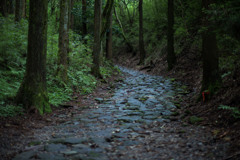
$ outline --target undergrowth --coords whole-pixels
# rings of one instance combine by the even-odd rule
[[[68,75],[68,83],[66,84],[61,81],[56,75],[57,71],[58,38],[58,33],[56,27],[56,22],[54,22],[55,17],[49,17],[48,30],[47,62],[47,82],[49,101],[51,105],[58,106],[63,103],[71,100],[73,93],[84,94],[91,93],[97,84],[97,80],[90,73],[92,62],[92,51],[91,47],[93,38],[89,35],[85,40],[86,44],[84,44],[81,36],[70,31],[70,41],[69,48],[70,46]],[[27,37],[28,23],[25,19],[19,23],[15,23],[13,15],[6,18],[0,17],[0,88],[0,117],[4,117],[15,116],[24,113],[23,107],[14,105],[14,98],[19,87],[20,86],[24,76],[27,51]],[[101,72],[104,78],[110,77],[114,69],[110,63],[103,59],[103,64],[101,68]]]

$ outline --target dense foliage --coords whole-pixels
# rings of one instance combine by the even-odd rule
[[[92,36],[90,33],[83,41],[82,36],[72,31],[70,33],[70,46],[68,76],[68,83],[66,84],[62,82],[56,74],[57,70],[58,39],[58,24],[56,21],[56,14],[54,14],[49,17],[48,24],[48,34],[47,57],[47,77],[48,93],[50,104],[54,106],[57,106],[72,99],[73,93],[87,94],[93,91],[97,84],[96,78],[90,74],[92,59]],[[0,116],[14,116],[23,112],[23,107],[14,105],[14,98],[24,76],[27,51],[27,40],[28,20],[22,19],[19,23],[15,23],[13,15],[8,17],[0,17],[0,55],[0,83],[1,81],[0,90]],[[110,63],[103,59],[103,64],[101,68],[101,72],[104,78],[106,78],[113,74],[114,69]]]

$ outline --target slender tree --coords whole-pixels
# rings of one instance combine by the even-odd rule
[[[86,0],[82,0],[82,16],[83,18],[82,23],[82,28],[83,36],[85,37],[87,34],[87,14],[86,16],[87,12],[87,7]]]
[[[46,82],[46,63],[47,41],[47,20],[48,0],[30,0],[30,14],[29,19],[28,42],[28,49],[27,56],[26,71],[24,79],[18,91],[16,98],[16,102],[23,104],[26,109],[37,109],[41,115],[45,112],[51,112],[50,106],[48,102],[48,98]]]
[[[104,8],[104,11],[103,11],[101,23],[102,23],[101,28],[101,33],[100,37],[101,35],[101,40],[102,40],[106,32],[109,27],[110,23],[110,18],[112,14],[112,10],[114,2],[114,0],[107,0],[107,2]]]
[[[15,11],[15,21],[18,22],[22,19],[23,12],[22,8],[23,10],[23,0],[16,0]]]
[[[95,0],[94,9],[94,37],[93,54],[93,61],[92,72],[95,77],[101,78],[100,69],[100,61],[101,43],[100,35],[101,33],[101,16],[102,0]]]
[[[70,16],[69,20],[70,22],[69,23],[70,29],[74,30],[74,14],[72,12],[75,2],[74,0],[71,0],[70,7],[70,13],[69,11]]]
[[[203,25],[206,29],[202,34],[202,54],[203,66],[203,70],[202,91],[207,90],[209,90],[211,95],[219,86],[221,81],[221,80],[219,72],[219,60],[217,44],[216,33],[213,31],[215,30],[213,25],[211,25],[210,20],[210,16],[204,13],[203,14]],[[202,0],[203,10],[205,9],[209,9],[209,5],[213,3],[215,1],[211,0]]]
[[[22,18],[26,18],[26,2],[27,4],[26,0],[21,0],[22,6],[21,4],[22,10],[21,8]]]
[[[176,57],[174,51],[174,32],[173,28],[174,22],[174,0],[168,0],[168,26],[167,43],[167,52],[168,50],[167,58],[168,66],[168,70],[171,70],[174,66],[176,63]]]
[[[144,45],[143,29],[143,10],[142,8],[143,0],[139,0],[139,43],[140,59],[139,64],[143,64],[146,56]]]
[[[109,25],[106,35],[106,57],[108,60],[112,60],[112,12],[109,19],[109,22],[108,27]]]
[[[1,9],[1,7],[5,8],[6,14],[6,15],[9,14],[14,14],[14,0],[2,0],[2,3],[5,3],[3,5],[5,6],[0,6]]]
[[[68,31],[69,25],[68,26],[69,20],[69,4],[68,0],[61,0],[60,3],[60,16],[59,33],[59,43],[58,60],[58,75],[61,79],[62,81],[66,83],[67,81],[68,62],[69,39],[68,35]]]
[[[1,0],[0,3],[0,12],[3,16],[7,16],[7,0]]]

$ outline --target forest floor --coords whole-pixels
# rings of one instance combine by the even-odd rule
[[[6,120],[2,119],[0,129],[1,136],[0,155],[2,159],[26,160],[29,159],[45,159],[58,160],[65,159],[88,160],[119,160],[134,159],[138,160],[171,159],[181,160],[190,159],[237,159],[238,155],[229,154],[228,151],[230,145],[229,141],[218,140],[219,136],[210,126],[199,125],[199,119],[195,117],[186,122],[182,117],[181,108],[181,100],[185,95],[190,93],[183,85],[174,80],[161,77],[148,75],[141,72],[120,67],[123,73],[122,77],[115,77],[109,83],[101,85],[92,94],[83,96],[75,95],[75,100],[54,109],[54,113],[41,116],[35,114]]]

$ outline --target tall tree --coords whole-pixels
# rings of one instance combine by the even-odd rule
[[[8,13],[10,14],[14,14],[14,0],[9,0],[7,5],[8,5],[7,9],[8,7]]]
[[[92,72],[95,77],[101,78],[100,69],[100,61],[101,43],[100,35],[101,33],[101,16],[102,0],[95,0],[94,9],[94,37],[93,54],[93,61]]]
[[[113,3],[114,5],[114,0],[107,0],[107,2],[104,8],[103,15],[102,13],[101,28],[101,33],[100,37],[101,35],[101,40],[102,40],[106,32],[109,27],[110,23],[110,18],[112,13]]]
[[[142,8],[143,0],[139,0],[139,43],[140,59],[139,64],[143,64],[146,56],[144,45],[143,29],[143,10]]]
[[[112,60],[112,13],[111,13],[108,24],[108,27],[106,35],[106,57],[108,60]]]
[[[7,0],[1,0],[0,3],[0,12],[3,16],[7,16]]]
[[[28,42],[28,49],[27,56],[26,71],[24,79],[19,89],[16,97],[16,101],[24,105],[26,109],[37,109],[41,115],[45,112],[51,112],[51,109],[48,100],[47,88],[46,83],[46,63],[47,41],[47,20],[48,0],[30,0],[30,14],[29,19]]]
[[[86,0],[82,0],[82,18],[83,16],[82,24],[83,36],[86,36],[87,34],[87,5]]]
[[[22,10],[21,8],[22,12],[22,18],[26,18],[26,0],[22,0],[22,6],[21,4]]]
[[[58,60],[58,75],[61,79],[62,81],[66,83],[67,81],[68,62],[68,58],[69,42],[69,38],[68,34],[69,24],[68,26],[69,20],[69,1],[67,0],[61,0],[60,3],[60,16],[59,33],[59,43]]]
[[[174,32],[173,28],[174,22],[174,0],[168,0],[168,15],[167,13],[168,21],[168,25],[167,42],[167,48],[168,52],[167,57],[168,66],[168,70],[171,70],[174,66],[176,63],[176,57],[174,51]]]
[[[221,80],[219,72],[219,59],[218,52],[216,35],[214,27],[211,23],[210,20],[210,16],[205,13],[203,13],[203,25],[205,29],[202,34],[202,52],[203,66],[203,70],[202,91],[206,90],[210,90],[210,94],[215,91],[219,87]],[[212,0],[202,0],[203,10],[209,9],[209,5],[215,2]]]
[[[15,13],[15,21],[19,22],[21,19],[26,17],[26,0],[16,0]]]
[[[70,5],[69,12],[70,16],[69,21],[69,28],[73,30],[74,28],[74,14],[72,12],[75,2],[76,1],[72,0],[70,2],[70,3],[69,7]]]
[[[18,22],[22,19],[23,11],[22,12],[23,6],[23,0],[16,0],[15,11],[15,21]]]

